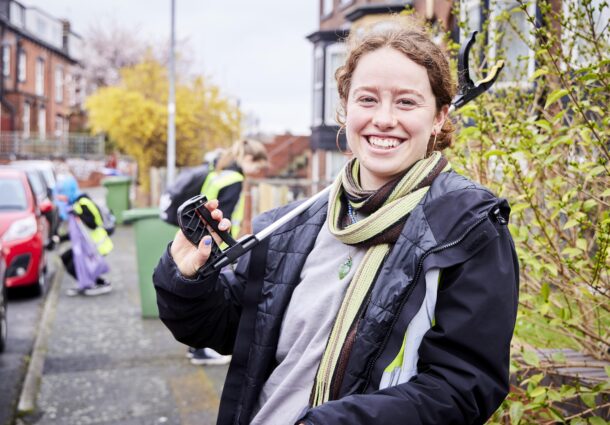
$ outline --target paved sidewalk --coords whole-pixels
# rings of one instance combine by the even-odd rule
[[[156,424],[203,425],[215,423],[219,397],[227,367],[198,367],[191,365],[185,357],[186,347],[175,341],[169,332],[158,319],[142,319],[141,314],[133,227],[119,226],[112,238],[116,249],[108,257],[111,269],[108,276],[113,285],[112,293],[95,297],[67,297],[66,291],[74,282],[66,272],[55,297],[48,297],[53,304],[46,346],[39,347],[44,357],[36,410],[18,420],[18,424],[62,425],[91,424],[148,425]]]

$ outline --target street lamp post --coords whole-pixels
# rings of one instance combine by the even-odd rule
[[[171,27],[170,36],[169,71],[169,87],[168,110],[168,124],[167,155],[167,177],[166,181],[168,186],[173,182],[175,175],[175,159],[176,155],[175,150],[175,114],[176,110],[175,99],[175,71],[174,56],[175,34],[175,0],[171,0]]]

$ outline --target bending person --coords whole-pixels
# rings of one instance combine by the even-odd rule
[[[57,187],[57,199],[66,205],[64,214],[74,214],[85,225],[92,242],[100,255],[105,256],[113,250],[113,244],[104,226],[102,215],[98,207],[87,194],[80,191],[75,178],[70,175],[64,175],[59,181]],[[109,293],[112,289],[112,284],[100,275],[94,277],[94,283],[92,287],[80,285],[76,270],[74,252],[71,246],[61,254],[61,259],[67,272],[77,281],[77,285],[67,290],[67,295],[72,296],[80,295],[93,296]],[[70,233],[57,237],[58,242],[70,240]]]

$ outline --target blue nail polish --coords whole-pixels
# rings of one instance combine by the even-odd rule
[[[207,236],[204,239],[204,245],[208,246],[211,245],[212,241],[211,237]]]

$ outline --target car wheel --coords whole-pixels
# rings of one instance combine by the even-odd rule
[[[44,294],[46,283],[46,273],[47,269],[46,262],[46,256],[44,252],[40,262],[38,274],[38,279],[36,283],[33,288],[34,295],[38,296]]]
[[[7,308],[6,291],[4,288],[0,288],[0,352],[3,352],[6,346],[7,334]]]

